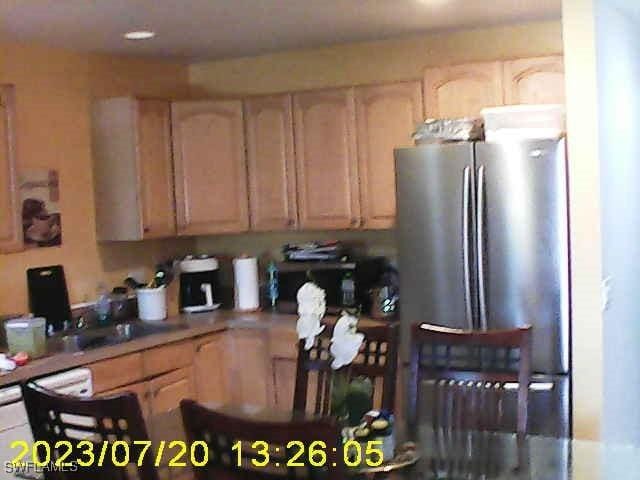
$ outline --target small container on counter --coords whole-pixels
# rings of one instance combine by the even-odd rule
[[[23,317],[6,321],[5,326],[8,350],[13,353],[24,352],[28,353],[31,358],[37,358],[46,354],[46,320],[42,317]]]
[[[136,290],[139,318],[143,321],[161,321],[167,319],[167,305],[166,290],[165,285],[157,288],[140,288]]]

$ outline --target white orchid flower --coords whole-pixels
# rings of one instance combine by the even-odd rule
[[[358,318],[344,312],[335,325],[331,342],[330,351],[334,358],[331,365],[332,369],[338,369],[353,362],[356,357],[365,338],[364,334],[357,332],[357,328]]]
[[[324,315],[326,310],[325,291],[311,282],[307,282],[297,292],[298,309],[299,317],[296,328],[299,339],[305,339],[305,350],[312,349],[316,337],[324,330],[325,326],[321,325],[320,321]]]

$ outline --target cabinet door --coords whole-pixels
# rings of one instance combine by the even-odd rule
[[[172,117],[175,171],[175,184],[178,234],[189,235],[241,232],[249,228],[246,168],[242,114],[242,104],[238,101],[190,101],[172,103]]]
[[[184,399],[191,399],[195,398],[195,390],[193,374],[193,369],[190,367],[171,372],[148,381],[150,394],[149,400],[151,411],[155,415],[173,410],[179,408],[180,401]]]
[[[293,121],[290,95],[280,95],[246,100],[244,106],[246,130],[251,229],[257,231],[282,230],[296,228],[297,222],[296,189],[293,138]]]
[[[15,102],[13,86],[0,86],[0,252],[8,252],[17,251],[22,248],[22,231],[19,220],[18,193],[16,165],[15,120]]]
[[[525,58],[504,63],[504,78],[505,104],[565,104],[564,69],[562,56],[551,56],[549,57]]]
[[[503,105],[502,62],[486,62],[425,69],[424,80],[424,92],[425,114],[427,118],[452,118],[472,116],[479,116],[481,108]]]
[[[391,84],[356,88],[356,106],[358,153],[362,223],[363,228],[390,228],[394,226],[396,208],[394,148],[412,145],[411,134],[422,119],[422,87],[420,82],[404,82]]]
[[[171,236],[176,234],[173,170],[171,150],[170,103],[162,100],[137,100],[136,104],[137,116],[137,139],[136,146],[137,150],[143,238],[154,238]]]
[[[360,220],[358,182],[355,135],[355,109],[353,88],[347,88],[294,94],[294,122],[297,176],[298,184],[298,203],[300,226],[304,229],[343,229],[357,227]]]
[[[296,359],[284,358],[274,358],[272,362],[274,385],[273,391],[274,405],[278,410],[289,411],[293,409],[293,401],[296,377]]]
[[[231,332],[232,338],[231,356],[233,364],[230,370],[231,378],[231,395],[233,404],[246,404],[267,407],[272,394],[272,375],[270,358],[268,352],[268,330],[261,331],[249,330],[235,330]]]
[[[218,403],[222,404],[229,403],[230,399],[229,384],[230,379],[229,376],[230,366],[228,362],[229,355],[228,340],[229,333],[220,333],[196,340],[194,367],[194,371],[197,399],[200,403]]]
[[[148,417],[151,413],[149,401],[149,386],[148,382],[138,382],[101,393],[100,396],[107,396],[118,395],[130,392],[137,395],[144,418]]]

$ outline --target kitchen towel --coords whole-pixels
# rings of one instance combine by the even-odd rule
[[[244,257],[233,259],[234,277],[234,286],[235,308],[237,310],[246,311],[257,310],[260,304],[259,299],[258,264],[256,257]]]

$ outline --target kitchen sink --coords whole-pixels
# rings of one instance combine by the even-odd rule
[[[159,333],[166,333],[179,330],[186,328],[186,325],[166,324],[159,324],[157,325],[138,321],[109,326],[77,331],[56,336],[49,340],[52,344],[53,350],[72,352],[77,351],[88,350],[96,348],[124,343],[136,339]]]

